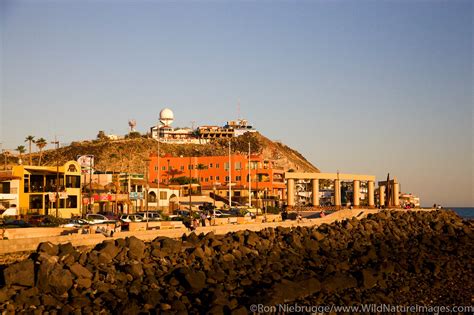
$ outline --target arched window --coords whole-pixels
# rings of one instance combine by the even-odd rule
[[[153,192],[149,192],[148,197],[148,201],[151,202],[156,202],[156,193],[152,191]]]

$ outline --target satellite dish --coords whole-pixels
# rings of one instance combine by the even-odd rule
[[[131,130],[129,131],[131,132],[135,132],[136,122],[133,118],[132,120],[130,120],[129,119],[128,124]]]

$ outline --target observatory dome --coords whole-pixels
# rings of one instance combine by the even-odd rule
[[[160,121],[164,124],[167,125],[172,123],[174,119],[174,115],[170,108],[165,108],[161,110],[159,116]]]

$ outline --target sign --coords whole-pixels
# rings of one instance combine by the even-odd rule
[[[94,156],[92,155],[83,155],[78,157],[77,162],[80,164],[81,168],[81,172],[84,174],[89,174],[93,173],[94,160]]]
[[[142,200],[143,198],[143,192],[130,192],[130,199],[133,200],[138,200],[136,199]]]

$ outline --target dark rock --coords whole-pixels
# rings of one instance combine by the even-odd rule
[[[6,285],[18,285],[25,286],[29,287],[34,286],[35,277],[34,268],[34,262],[29,259],[22,261],[9,266],[3,272]]]
[[[143,241],[133,236],[126,239],[128,248],[128,257],[131,259],[141,260],[143,258],[145,249],[145,245]]]
[[[53,244],[50,242],[42,242],[44,243],[40,243],[37,250],[38,253],[45,253],[51,256],[57,256],[59,252],[59,248],[58,245]]]
[[[324,291],[331,293],[344,290],[347,289],[357,287],[357,281],[353,276],[345,274],[339,273],[336,274],[328,277],[323,281],[322,286],[321,286]]]
[[[78,278],[85,278],[92,279],[93,275],[88,269],[77,263],[76,263],[69,268],[72,273],[73,274]]]
[[[262,299],[261,302],[262,304],[271,306],[288,302],[307,297],[317,292],[321,289],[321,285],[319,281],[315,278],[311,278],[309,279],[300,281],[296,281],[282,280],[281,282],[274,285],[272,287]],[[253,301],[257,303],[259,301]]]

